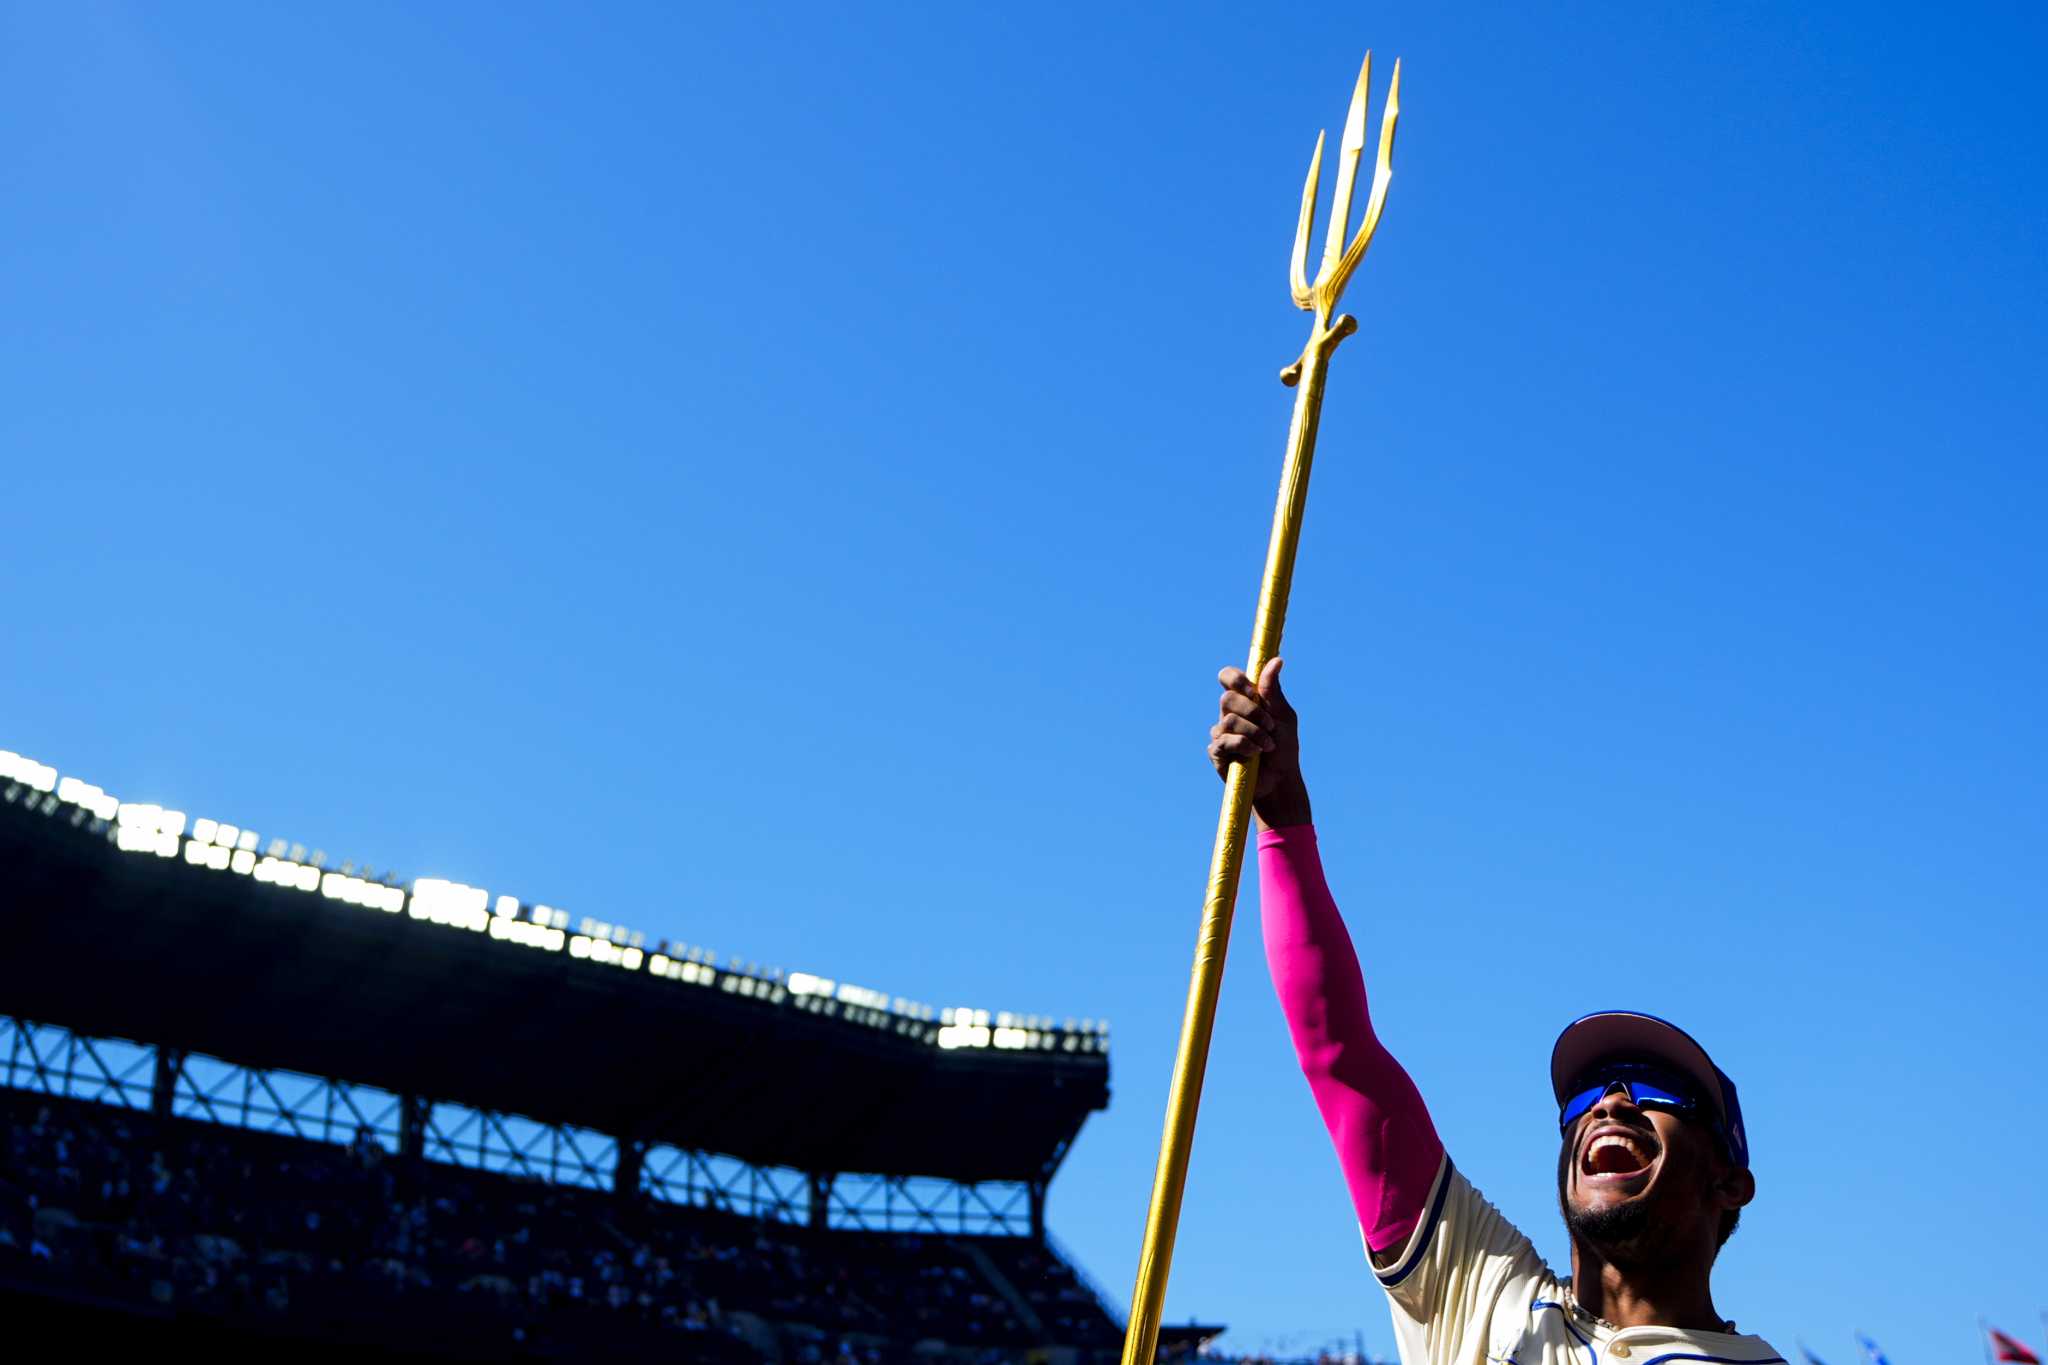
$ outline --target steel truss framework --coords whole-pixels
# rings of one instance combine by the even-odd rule
[[[1035,1202],[1042,1212],[1042,1187],[1020,1182],[963,1183],[934,1178],[854,1174],[815,1174],[784,1167],[756,1166],[730,1157],[669,1147],[653,1147],[646,1152],[643,1185],[655,1198],[754,1217],[833,1228],[875,1231],[937,1231],[978,1235],[1033,1235]]]
[[[433,1161],[598,1190],[629,1189],[645,1198],[816,1228],[1042,1237],[1046,1181],[964,1183],[929,1177],[813,1173],[750,1163],[720,1154],[620,1140],[610,1135],[283,1070],[253,1068],[175,1049],[78,1034],[64,1028],[0,1014],[0,1086],[319,1141],[346,1143],[365,1135],[392,1150]]]

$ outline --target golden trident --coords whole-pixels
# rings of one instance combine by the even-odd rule
[[[1352,194],[1364,147],[1371,56],[1368,51],[1354,91],[1341,141],[1333,207],[1320,268],[1312,284],[1305,274],[1325,137],[1319,133],[1303,194],[1290,271],[1292,300],[1315,318],[1302,355],[1281,372],[1282,383],[1297,388],[1286,455],[1257,608],[1247,671],[1255,681],[1278,649],[1288,602],[1329,361],[1340,343],[1358,329],[1355,317],[1331,314],[1378,228],[1391,178],[1391,153],[1399,109],[1400,63],[1396,60],[1383,115],[1374,179],[1359,230],[1345,246]],[[1259,767],[1256,753],[1228,771],[1137,1277],[1121,1365],[1152,1365],[1244,855],[1246,833]]]

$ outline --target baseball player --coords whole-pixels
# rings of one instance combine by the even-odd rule
[[[1652,1015],[1621,1011],[1592,1014],[1567,1026],[1554,1047],[1549,1075],[1560,1113],[1559,1198],[1571,1242],[1571,1273],[1562,1280],[1454,1166],[1411,1079],[1375,1036],[1356,953],[1323,877],[1299,755],[1296,716],[1280,688],[1281,661],[1273,660],[1256,683],[1235,667],[1221,670],[1222,697],[1208,752],[1218,771],[1255,752],[1261,760],[1256,793],[1263,943],[1296,1051],[1340,1160],[1373,1271],[1388,1295],[1403,1365],[1783,1365],[1779,1352],[1720,1315],[1710,1292],[1710,1269],[1755,1189],[1735,1086],[1690,1036]]]

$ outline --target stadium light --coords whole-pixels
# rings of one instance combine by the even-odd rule
[[[491,938],[547,951],[559,952],[563,950],[567,936],[560,929],[503,916],[492,916],[488,931]]]
[[[101,788],[71,776],[65,776],[57,784],[54,792],[60,801],[80,806],[101,820],[114,819],[120,803]]]
[[[478,932],[484,932],[491,917],[486,910],[489,898],[486,890],[439,878],[424,878],[415,880],[408,913],[410,917]]]
[[[317,869],[288,860],[266,857],[253,868],[252,876],[257,882],[282,886],[308,892],[318,890],[321,877]]]
[[[386,886],[344,873],[332,872],[320,875],[320,892],[328,898],[341,900],[347,903],[395,914],[403,908],[405,899],[402,889]]]
[[[143,829],[176,837],[184,833],[186,818],[183,812],[166,809],[153,803],[120,803],[117,812],[119,826]]]
[[[886,1010],[888,1002],[887,994],[879,991],[842,982],[836,992],[836,998],[842,1001],[875,1010]]]
[[[628,970],[638,970],[643,960],[642,950],[628,946],[623,947],[605,938],[582,935],[577,935],[569,939],[569,952],[574,959],[587,960]]]
[[[663,954],[655,954],[649,960],[648,970],[651,974],[690,984],[708,986],[715,984],[715,971],[694,961],[682,960]]]
[[[152,853],[161,857],[177,857],[186,817],[183,812],[165,809],[153,803],[119,803],[117,813],[116,847],[125,852]]]
[[[55,769],[22,755],[0,749],[0,777],[20,782],[34,790],[45,793],[53,792],[59,778]]]
[[[217,847],[192,839],[185,842],[184,849],[186,862],[214,870],[223,870],[228,866],[229,850]]]

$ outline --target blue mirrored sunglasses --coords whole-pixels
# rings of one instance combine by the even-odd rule
[[[1661,1067],[1635,1063],[1616,1063],[1603,1066],[1581,1078],[1586,1086],[1567,1097],[1560,1110],[1559,1129],[1565,1131],[1612,1090],[1619,1087],[1638,1108],[1663,1108],[1685,1117],[1703,1119],[1718,1132],[1720,1126],[1711,1105],[1690,1077]]]

